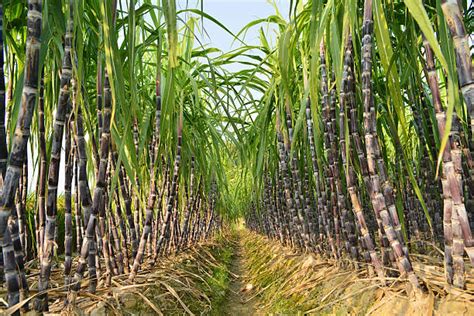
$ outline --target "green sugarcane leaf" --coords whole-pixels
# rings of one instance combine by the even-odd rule
[[[449,137],[449,131],[451,130],[452,120],[452,115],[455,105],[459,102],[456,102],[455,83],[457,81],[451,66],[449,66],[447,61],[438,44],[435,33],[427,15],[426,11],[423,6],[422,0],[406,0],[404,1],[410,13],[416,21],[430,45],[435,55],[446,72],[448,76],[448,106],[447,110],[445,131],[444,135],[439,135],[442,137],[438,155],[437,164],[436,177],[437,177],[442,160],[442,156]],[[438,12],[442,20],[442,13],[438,7]]]
[[[168,45],[169,63],[171,68],[177,67],[178,63],[178,51],[177,53],[178,45],[177,22],[176,4],[175,0],[162,0],[162,4],[167,27],[168,39]]]

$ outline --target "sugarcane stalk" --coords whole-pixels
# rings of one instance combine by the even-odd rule
[[[121,191],[124,202],[126,215],[129,226],[130,231],[130,235],[132,246],[132,259],[135,258],[137,252],[138,246],[138,242],[137,233],[135,229],[135,225],[134,221],[131,207],[132,201],[129,194],[125,181],[125,173],[122,166],[120,166],[119,173],[119,178]]]
[[[380,154],[380,147],[378,141],[376,127],[376,113],[374,103],[374,97],[372,91],[372,31],[373,27],[372,12],[372,0],[365,0],[362,31],[362,86],[364,110],[364,119],[365,143],[367,154],[368,169],[371,176],[372,183],[372,191],[371,198],[373,209],[380,219],[397,261],[398,267],[401,274],[407,276],[413,288],[418,292],[420,288],[418,279],[414,273],[406,251],[403,247],[401,237],[397,232],[399,224],[393,198],[393,190],[387,178],[387,174],[384,163]]]
[[[25,252],[23,251],[23,247],[20,235],[20,228],[21,223],[19,219],[23,216],[22,211],[17,209],[15,213],[14,211],[8,222],[8,228],[13,246],[15,262],[17,267],[16,267],[19,272],[20,288],[20,299],[21,301],[25,300],[28,296],[29,289],[26,277],[24,261],[25,261]],[[21,307],[22,312],[28,312],[29,308],[28,302]],[[21,208],[21,205],[18,206]]]
[[[180,232],[180,228],[179,221],[180,223],[179,208],[179,196],[176,197],[173,209],[173,218],[171,226],[170,235],[170,241],[168,251],[170,254],[172,251],[176,253]],[[178,193],[179,191],[179,184],[178,182],[177,191]]]
[[[17,124],[11,150],[10,157],[5,175],[0,203],[0,243],[3,253],[5,279],[8,293],[7,298],[10,307],[18,303],[20,298],[19,291],[19,281],[12,243],[11,237],[7,227],[7,223],[14,207],[14,201],[19,182],[20,173],[27,154],[27,145],[30,134],[30,127],[36,104],[40,72],[39,65],[39,56],[41,45],[40,39],[42,27],[41,0],[28,0],[27,32],[25,70],[24,82],[22,92],[21,107],[18,116]],[[15,314],[19,314],[18,310]]]
[[[319,233],[319,240],[322,242],[324,231],[323,227],[328,229],[327,225],[322,224],[327,222],[327,218],[325,218],[326,215],[324,209],[325,200],[322,199],[321,182],[315,147],[314,139],[313,122],[311,112],[311,99],[308,97],[306,104],[306,124],[312,163],[313,179],[315,186],[317,204],[317,208]],[[330,231],[326,230],[327,239],[331,238]]]
[[[273,189],[270,176],[266,176],[265,179],[264,195],[266,207],[269,211],[267,216],[269,217],[270,222],[271,226],[272,238],[276,240],[280,240],[282,243],[281,236],[281,222],[280,215],[277,210],[274,198]],[[308,208],[306,208],[306,211],[308,211]]]
[[[474,150],[474,72],[469,44],[469,36],[464,25],[462,13],[458,1],[454,0],[442,0],[441,5],[450,33],[453,39],[459,84],[467,107],[467,111],[470,119],[471,134],[469,146],[472,154]],[[456,253],[456,257],[454,264],[459,267],[456,286],[463,287],[464,285],[462,254],[465,250],[469,257],[472,265],[474,265],[474,242],[466,209],[462,200],[453,195],[454,209],[457,214],[453,214],[456,225],[452,227],[454,235],[461,233],[462,237],[453,236],[455,245],[453,249]],[[452,159],[455,165],[454,167],[457,174],[462,173],[462,165],[461,158],[458,153],[461,149],[456,147],[452,152]],[[455,195],[457,195],[457,190],[461,190],[460,194],[462,195],[464,187],[454,189],[454,183],[452,183],[451,191],[456,190]],[[462,177],[457,180],[462,184]],[[463,242],[458,240],[463,238]]]
[[[428,42],[424,38],[425,57],[428,82],[432,95],[433,103],[436,115],[437,125],[440,135],[450,132],[442,157],[443,162],[441,171],[441,179],[443,194],[443,205],[444,255],[445,278],[449,284],[454,284],[459,287],[464,287],[464,265],[462,259],[462,254],[464,247],[461,240],[463,232],[460,232],[460,224],[458,210],[461,214],[466,212],[463,202],[463,197],[462,176],[459,172],[461,167],[461,152],[458,141],[460,136],[456,135],[456,130],[446,131],[446,114],[442,105],[433,52]],[[456,239],[456,269],[453,268],[454,252],[453,254],[454,238]],[[472,262],[474,254],[467,249],[466,250]],[[467,236],[468,234],[469,223],[464,226]],[[455,228],[453,228],[453,213],[455,217]]]
[[[158,150],[159,146],[160,138],[159,138],[161,126],[161,60],[162,42],[160,37],[157,44],[157,64],[155,84],[155,96],[156,100],[155,117],[155,128],[157,132],[153,133],[151,146],[152,145]],[[163,197],[165,189],[165,186],[169,177],[169,168],[166,168],[165,179],[161,188],[161,191],[159,191],[157,213],[156,220],[152,222],[155,224],[153,225],[154,229],[150,235],[151,242],[150,242],[153,261],[156,259],[156,255],[157,253],[156,248],[158,239],[159,223],[161,215]],[[151,151],[152,158],[151,160],[153,165],[155,165],[158,158],[154,147]],[[163,164],[164,166],[164,159],[162,159]]]
[[[168,233],[174,206],[178,191],[177,191],[179,171],[180,167],[181,157],[182,135],[182,126],[183,122],[182,111],[179,116],[178,122],[177,135],[177,143],[176,156],[174,164],[173,175],[168,198],[167,197],[167,201],[166,214],[163,223],[159,239],[158,240],[156,253],[160,253],[161,249],[166,249],[163,244],[170,239],[167,237]]]
[[[301,205],[303,200],[302,191],[302,186],[301,179],[298,173],[297,163],[296,158],[296,154],[293,154],[291,157],[287,157],[290,162],[291,160],[290,170],[291,176],[290,180],[293,185],[293,191],[294,193],[293,198],[295,211],[295,215],[294,220],[297,224],[305,249],[309,250],[310,246],[309,241],[309,230],[307,221],[305,217],[304,210],[303,206]],[[286,126],[288,131],[288,136],[285,140],[286,156],[290,153],[290,147],[293,140],[293,131],[290,104],[288,100],[285,103]]]
[[[281,199],[279,198],[280,184],[279,186],[280,178],[277,174],[277,176],[275,180],[275,186],[272,187],[272,194],[271,198],[272,198],[275,209],[278,215],[280,228],[279,234],[280,236],[280,240],[283,244],[287,245],[288,243],[288,222],[283,214],[282,206],[281,203]]]
[[[265,176],[264,178],[263,185],[263,197],[261,205],[261,218],[262,216],[266,225],[267,234],[270,239],[274,240],[276,236],[276,230],[274,220],[275,222],[275,218],[272,213],[273,213],[272,206],[269,197],[268,180],[269,176]],[[270,171],[266,170],[266,174]]]
[[[85,229],[85,233],[80,250],[80,255],[78,265],[68,293],[68,298],[65,304],[75,303],[75,299],[80,288],[80,284],[86,266],[88,266],[90,283],[89,290],[92,294],[95,292],[97,284],[97,272],[95,260],[96,250],[96,244],[94,236],[95,232],[95,222],[97,218],[97,213],[93,211],[92,204],[92,200],[88,184],[87,173],[87,159],[82,112],[81,107],[79,106],[75,111],[76,115],[75,120],[75,135],[77,147],[77,154],[79,162],[78,178],[80,203],[84,210],[84,218],[87,225]]]
[[[134,200],[134,221],[135,229],[137,236],[141,236],[140,229],[140,225],[142,222],[141,218],[142,216],[141,211],[140,198],[140,194],[139,194],[141,186],[140,181],[138,176],[138,172],[135,172],[135,184],[137,193],[133,195],[134,197],[133,202]],[[139,144],[138,123],[135,117],[133,124],[133,138],[135,147],[135,151],[137,156],[137,161],[139,161]],[[134,192],[131,186],[130,188],[130,192]]]
[[[82,222],[81,209],[79,191],[79,184],[78,180],[79,174],[78,164],[79,166],[78,147],[76,142],[74,138],[74,153],[75,151],[74,160],[74,189],[75,187],[74,200],[75,208],[74,208],[76,235],[76,251],[79,251],[82,243],[82,236],[84,235],[84,231]],[[75,129],[75,123],[73,120],[71,123],[71,130],[74,131]]]
[[[8,158],[7,138],[5,126],[5,112],[6,108],[5,89],[4,64],[4,52],[3,29],[3,4],[0,4],[0,173],[3,179],[5,176],[7,166]]]
[[[327,105],[326,111],[328,120],[326,122],[326,126],[328,130],[329,141],[328,145],[328,149],[330,153],[328,156],[329,168],[329,173],[333,181],[333,188],[331,191],[331,199],[334,200],[333,211],[336,239],[336,244],[339,251],[341,252],[342,248],[341,246],[342,242],[346,240],[347,236],[344,227],[344,215],[348,213],[345,209],[345,199],[342,191],[341,180],[339,175],[338,156],[338,138],[336,128],[336,96],[335,83],[333,72],[331,72],[332,76],[330,94],[330,101]],[[345,242],[346,251],[349,251],[349,246]]]
[[[215,200],[216,188],[216,184],[214,179],[211,185],[211,189],[209,199],[210,202],[208,215],[209,220],[207,222],[205,226],[205,229],[204,238],[208,238],[210,234],[213,221],[214,221],[215,215],[215,204],[216,198]]]
[[[54,121],[52,146],[51,153],[51,158],[48,175],[48,191],[46,209],[46,221],[45,234],[43,244],[40,276],[38,286],[38,291],[44,291],[48,288],[51,271],[52,260],[55,244],[56,218],[57,214],[57,189],[59,177],[59,170],[61,158],[61,152],[64,130],[64,125],[68,123],[66,119],[68,114],[68,105],[70,94],[70,83],[72,75],[72,59],[71,52],[73,36],[73,4],[71,0],[69,7],[69,17],[66,30],[64,54],[62,62],[62,71],[60,81],[60,93]],[[47,293],[43,295],[39,295],[35,302],[35,307],[38,312],[48,310]]]
[[[340,255],[340,245],[341,237],[339,219],[337,184],[335,172],[336,167],[335,165],[336,155],[335,138],[333,126],[333,111],[331,108],[328,84],[325,47],[324,41],[322,41],[320,45],[321,81],[321,103],[323,116],[325,121],[324,128],[324,142],[328,160],[328,166],[325,168],[324,173],[328,180],[329,184],[324,193],[327,197],[329,190],[329,198],[330,204],[326,206],[331,209],[332,213],[334,228],[334,255],[336,260]],[[328,230],[330,230],[330,224],[331,222],[327,216],[327,222]]]
[[[96,104],[97,126],[97,138],[100,139],[102,132],[103,121],[102,116],[103,99],[102,72],[102,55],[101,57],[99,53],[97,60],[96,89],[97,94],[96,99]]]
[[[97,133],[90,133],[92,146],[92,154],[94,158],[93,161],[96,177],[98,176],[100,159],[99,154],[98,143],[102,134],[102,128],[103,120],[102,116],[103,102],[103,94],[104,90],[103,83],[103,77],[102,62],[103,56],[99,53],[97,57],[97,63],[96,86],[96,101],[97,123]]]
[[[289,172],[286,160],[287,160],[287,156],[282,134],[281,130],[281,126],[279,117],[279,113],[277,113],[276,118],[276,129],[278,146],[279,162],[279,167],[284,184],[283,189],[285,204],[290,216],[292,217],[291,221],[293,226],[293,232],[296,239],[296,234],[301,237],[301,231],[297,225],[298,219],[297,211],[296,211],[292,194],[291,193],[292,190],[291,181],[288,175]],[[297,238],[297,242],[302,242],[301,238]]]
[[[160,222],[162,228],[163,220],[163,202],[166,190],[169,190],[170,182],[169,180],[170,176],[170,171],[169,164],[166,164],[165,172],[164,177],[158,199],[157,213],[156,228],[154,233],[153,242],[153,255],[152,259],[154,263],[158,254],[158,250],[157,246],[160,233]],[[165,165],[165,161],[166,160],[162,159],[163,165]]]
[[[367,252],[366,261],[370,260],[376,271],[379,278],[384,282],[385,277],[382,264],[375,250],[375,246],[368,228],[363,210],[360,194],[358,190],[356,174],[354,167],[354,162],[351,163],[350,157],[346,157],[345,143],[342,142],[346,135],[341,133],[341,151],[345,173],[347,190],[350,196],[353,212],[357,222],[361,236],[363,246]],[[346,45],[344,62],[341,97],[341,116],[346,116],[347,110],[349,110],[349,116],[347,117],[350,136],[349,141],[350,146],[352,142],[360,159],[363,159],[363,154],[357,127],[357,116],[355,104],[355,81],[353,70],[353,64],[352,37],[349,33]],[[340,129],[345,130],[345,125],[341,119]]]
[[[465,248],[463,237],[463,231],[465,227],[470,236],[470,229],[465,207],[464,203],[462,161],[462,150],[459,132],[459,125],[456,113],[453,113],[452,126],[450,133],[451,141],[451,152],[452,166],[449,166],[449,162],[447,167],[452,169],[448,171],[448,176],[447,180],[451,194],[453,204],[451,222],[453,249],[452,247],[453,267],[453,285],[460,288],[465,288],[465,269],[463,257]],[[468,242],[473,239],[472,238],[465,240]]]
[[[469,36],[464,25],[463,17],[458,0],[441,0],[441,7],[448,26],[448,28],[453,39],[455,53],[458,78],[462,93],[467,106],[467,110],[470,118],[471,134],[471,151],[474,150],[474,88],[473,69],[471,55],[471,51],[469,45]]]
[[[332,153],[329,160],[331,173],[333,177],[336,190],[337,202],[338,217],[341,222],[336,226],[340,227],[341,233],[341,238],[343,239],[346,252],[350,253],[353,259],[357,260],[358,254],[355,245],[355,236],[353,232],[352,224],[348,216],[347,205],[346,192],[344,192],[344,179],[340,176],[339,161],[339,156],[341,156],[344,164],[345,154],[345,111],[343,106],[340,106],[340,124],[339,128],[340,134],[338,139],[336,121],[336,90],[334,72],[332,72],[332,86],[330,94],[329,113],[327,113],[328,118],[331,118],[326,123],[329,133],[330,144],[329,149]]]
[[[160,76],[158,71],[156,82],[156,94],[155,125],[155,130],[152,141],[153,153],[150,166],[150,176],[151,180],[150,187],[150,191],[148,197],[144,227],[138,248],[137,254],[134,260],[132,268],[129,275],[129,281],[133,281],[139,269],[145,251],[145,247],[148,239],[151,235],[152,225],[156,199],[157,198],[156,189],[157,190],[154,158],[158,157],[158,153],[160,136],[161,110],[161,93]]]
[[[65,180],[64,187],[65,209],[64,219],[65,223],[65,230],[64,247],[65,251],[64,270],[65,285],[69,285],[71,280],[70,275],[72,264],[72,241],[73,237],[72,218],[72,188],[73,172],[74,154],[71,142],[71,131],[73,127],[73,116],[71,113],[66,121],[66,126],[67,126],[65,139],[66,143],[65,150]],[[72,108],[75,108],[75,101],[73,95]],[[75,91],[73,87],[71,91]]]
[[[22,250],[24,254],[28,253],[27,245],[26,230],[26,204],[27,194],[28,172],[28,159],[26,158],[24,163],[22,169],[20,180],[19,190],[17,192],[16,220],[18,227],[18,232]],[[26,255],[23,260],[27,260]]]
[[[194,219],[193,225],[192,235],[191,233],[192,239],[191,237],[190,243],[192,244],[196,242],[199,231],[201,221],[201,217],[202,209],[203,199],[201,195],[199,195],[198,201],[198,205],[195,219]]]
[[[45,132],[44,109],[44,70],[41,74],[40,91],[38,105],[38,119],[39,141],[39,151],[40,159],[39,170],[37,204],[38,204],[36,216],[37,221],[36,232],[36,239],[38,261],[41,261],[42,255],[42,248],[44,237],[45,213],[45,201],[47,169],[46,148]]]
[[[109,240],[108,231],[106,227],[106,212],[105,201],[107,193],[107,174],[109,158],[110,144],[110,131],[112,112],[112,97],[109,76],[107,71],[105,72],[104,91],[103,124],[102,133],[100,143],[100,160],[98,178],[93,198],[93,208],[99,213],[98,240],[102,238],[102,251],[105,261],[106,273],[106,285],[110,285],[112,275],[111,258],[109,251]]]
[[[181,236],[180,235],[180,240],[178,246],[178,250],[180,249],[181,245],[185,244],[188,237],[189,231],[189,223],[194,209],[195,203],[195,194],[194,190],[195,182],[194,168],[195,164],[195,159],[193,155],[191,158],[191,166],[189,190],[188,198],[186,206],[186,213],[184,219]]]
[[[121,243],[121,248],[119,245],[118,249],[122,248],[121,249],[123,261],[123,273],[128,274],[130,271],[128,249],[128,237],[126,223],[122,209],[120,201],[120,197],[119,186],[115,186],[115,194],[116,216],[117,216],[120,229]],[[116,160],[118,155],[115,151],[112,155],[111,164],[113,172],[117,172]],[[122,174],[120,166],[119,168],[119,176]]]
[[[111,208],[110,197],[109,192],[111,193],[113,198],[114,191],[113,193],[110,188],[105,195],[104,201],[106,216],[105,222],[107,229],[108,234],[111,238],[108,249],[110,255],[113,274],[116,275],[123,274],[124,270],[124,260],[122,252],[120,249],[120,245],[115,217]],[[113,154],[112,149],[113,151],[112,143],[109,150],[107,178],[107,187],[111,188],[112,177],[113,171],[113,163],[112,158]]]
[[[352,39],[349,33],[345,49],[344,64],[343,68],[342,81],[340,95],[340,109],[339,117],[340,121],[339,128],[339,141],[340,153],[342,164],[342,168],[343,172],[346,176],[346,188],[349,188],[349,182],[347,178],[349,172],[348,167],[349,162],[346,152],[346,127],[347,107],[346,103],[348,102],[350,97],[353,97],[351,87],[352,89],[352,73],[351,69],[352,65]],[[344,206],[341,213],[341,219],[347,219],[343,220],[345,227],[345,232],[347,235],[348,244],[345,248],[350,248],[351,257],[356,261],[358,258],[358,251],[356,247],[356,239],[354,231],[348,216],[346,207]],[[343,197],[339,199],[341,203],[345,203],[345,199]],[[339,182],[343,182],[343,176],[342,178],[339,173]],[[339,197],[341,197],[342,193],[341,187]]]
[[[124,263],[125,261],[124,257],[124,253],[121,248],[120,239],[118,232],[116,218],[115,214],[113,214],[113,210],[109,208],[108,211],[108,218],[109,236],[111,236],[112,240],[109,247],[109,252],[112,254],[113,260],[112,262],[115,275],[120,275],[124,274],[125,267]]]
[[[81,282],[86,265],[86,258],[88,258],[89,267],[94,266],[91,256],[96,251],[94,239],[94,235],[96,230],[96,226],[97,214],[105,221],[105,206],[103,202],[106,186],[106,174],[108,162],[108,156],[110,144],[110,129],[112,113],[112,99],[108,74],[106,71],[105,75],[104,96],[103,121],[103,126],[100,145],[100,158],[99,171],[96,185],[94,192],[91,212],[88,221],[86,231],[86,237],[83,242],[81,249],[81,255],[68,296],[67,304],[75,304],[77,293],[80,290]],[[109,278],[111,273],[110,260],[108,256],[108,242],[104,241],[103,253],[106,260],[107,277]],[[84,138],[79,138],[79,152],[84,151],[84,156],[79,156],[86,162]],[[101,230],[105,228],[104,225],[98,229],[98,240],[104,236]],[[76,127],[79,131],[79,120],[76,120]],[[89,290],[95,291],[95,287]],[[82,124],[82,116],[80,122]]]

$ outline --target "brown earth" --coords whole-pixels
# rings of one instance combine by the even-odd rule
[[[235,316],[235,315],[244,316],[258,315],[257,300],[252,290],[253,289],[253,285],[244,281],[246,272],[244,266],[244,257],[242,249],[241,239],[239,237],[239,242],[236,247],[235,252],[230,267],[231,277],[232,279],[230,283],[225,301],[221,309],[224,315]]]

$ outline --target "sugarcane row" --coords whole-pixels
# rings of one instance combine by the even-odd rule
[[[68,292],[64,308],[74,306],[85,277],[89,280],[89,293],[96,293],[99,279],[106,286],[111,286],[113,276],[128,274],[128,282],[134,282],[143,265],[151,268],[161,257],[184,250],[194,244],[209,238],[223,227],[221,217],[216,211],[217,185],[215,180],[207,191],[204,177],[196,178],[194,156],[191,160],[189,179],[181,179],[181,156],[183,117],[179,117],[175,155],[173,161],[160,155],[161,85],[161,63],[157,66],[155,123],[150,153],[150,174],[151,182],[146,205],[140,205],[138,178],[130,180],[120,159],[117,147],[111,136],[113,103],[110,74],[102,69],[103,60],[99,57],[97,70],[97,127],[99,141],[86,140],[82,106],[77,101],[79,85],[73,65],[75,58],[73,49],[74,33],[73,0],[68,4],[69,13],[64,41],[64,54],[60,79],[60,90],[54,118],[50,160],[46,154],[43,69],[40,69],[39,57],[42,26],[42,0],[29,0],[28,5],[28,29],[24,87],[20,111],[10,153],[7,152],[5,124],[5,83],[3,73],[3,49],[0,55],[0,116],[0,169],[3,182],[0,204],[0,277],[7,290],[9,308],[21,302],[21,312],[29,311],[29,285],[32,281],[24,261],[37,259],[40,272],[38,279],[38,294],[33,301],[34,309],[40,313],[49,309],[48,291],[51,287],[52,268],[58,264],[57,242],[58,238],[58,191],[64,190],[64,285]],[[27,147],[34,112],[38,112],[39,150],[38,204],[33,223],[26,221],[26,202],[28,179]],[[93,191],[89,183],[88,172],[87,144],[94,141],[93,150],[96,183]],[[64,148],[65,180],[63,189],[58,186],[63,147]],[[139,136],[135,121],[134,137],[137,153]],[[112,186],[112,177],[118,172],[119,184]],[[178,194],[180,185],[184,186],[185,196]],[[35,236],[27,236],[31,230]],[[19,315],[20,308],[13,311]]]
[[[472,140],[466,143],[458,116],[454,111],[452,129],[446,130],[446,113],[442,105],[433,51],[424,36],[422,64],[430,94],[420,93],[425,108],[420,111],[413,106],[415,126],[422,141],[435,148],[433,135],[425,135],[422,126],[423,121],[429,125],[428,131],[437,128],[441,136],[449,132],[447,144],[443,152],[439,178],[434,177],[436,167],[428,158],[434,154],[427,150],[422,161],[417,181],[424,189],[423,195],[429,216],[425,218],[423,207],[418,199],[411,181],[405,180],[402,191],[394,189],[394,183],[399,180],[389,174],[382,150],[383,135],[377,127],[377,112],[372,84],[373,36],[372,0],[366,0],[364,4],[361,45],[361,82],[356,82],[352,37],[349,30],[344,45],[342,79],[338,97],[334,75],[334,69],[330,69],[324,41],[320,43],[320,74],[319,100],[306,99],[306,132],[299,149],[292,149],[292,109],[287,105],[283,114],[277,108],[275,129],[278,154],[278,167],[266,166],[266,175],[261,196],[257,197],[245,221],[249,227],[287,245],[337,260],[347,257],[355,266],[364,261],[370,274],[376,274],[381,283],[386,284],[386,277],[401,276],[407,279],[416,293],[421,293],[423,288],[413,269],[410,252],[426,252],[430,243],[444,249],[444,265],[447,284],[464,289],[466,282],[465,258],[474,265],[474,245],[471,231],[474,193],[472,154],[474,148]],[[443,1],[442,7],[454,44],[459,83],[471,121],[466,122],[472,129],[473,109],[473,72],[467,37],[458,2]],[[314,128],[317,124],[322,140],[322,156],[317,153]],[[362,104],[356,104],[356,85],[362,90]],[[429,111],[430,106],[434,107],[436,125],[432,126]],[[395,144],[397,152],[402,153],[402,149]],[[335,114],[339,109],[339,123]],[[425,102],[431,97],[434,103]],[[285,117],[286,125],[280,118]],[[429,224],[427,218],[434,219]]]

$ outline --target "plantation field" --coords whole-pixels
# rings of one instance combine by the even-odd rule
[[[2,314],[145,315],[266,315],[270,314],[359,315],[470,315],[474,309],[474,69],[473,62],[474,6],[470,0],[253,0],[224,2],[160,0],[0,0],[0,282],[0,310]]]

